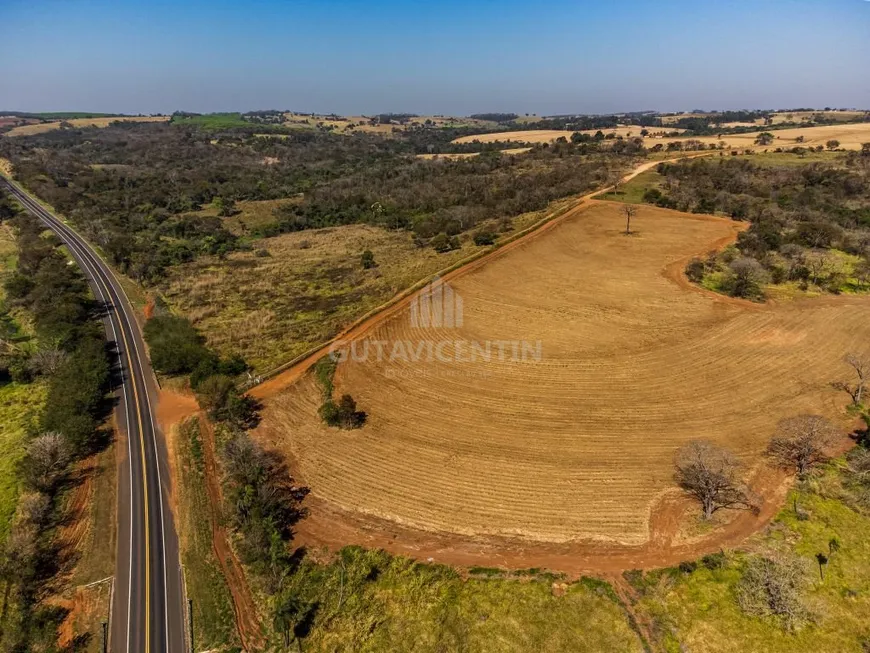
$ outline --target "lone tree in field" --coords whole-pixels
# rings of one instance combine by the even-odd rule
[[[762,132],[755,140],[755,144],[765,146],[772,144],[774,141],[774,135],[769,132]]]
[[[776,435],[771,439],[766,453],[782,467],[795,470],[800,478],[804,478],[813,467],[828,460],[828,451],[836,438],[837,430],[831,422],[822,416],[806,414],[784,419],[779,422]]]
[[[739,507],[745,508],[751,506],[747,490],[739,477],[741,466],[736,457],[729,451],[706,441],[692,441],[678,451],[675,460],[675,480],[681,488],[700,502],[702,506],[704,519],[709,520],[715,512],[721,509]]]
[[[624,204],[622,208],[623,213],[626,218],[626,225],[625,234],[630,236],[631,232],[630,225],[631,227],[631,221],[635,216],[637,212],[637,207],[633,205],[629,204]]]
[[[827,142],[826,144],[828,149],[833,151],[839,148],[841,143],[837,139],[833,139],[828,141]]]
[[[863,399],[867,384],[870,379],[870,355],[866,354],[861,354],[849,353],[843,358],[844,362],[851,366],[855,372],[857,377],[856,381],[852,383],[845,381],[840,381],[834,382],[830,385],[835,389],[847,392],[851,397],[853,406],[859,407],[863,405]]]

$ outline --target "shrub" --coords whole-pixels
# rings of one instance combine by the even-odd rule
[[[685,272],[688,279],[694,283],[700,283],[703,279],[705,272],[705,262],[698,258],[693,258],[686,266]]]
[[[443,253],[457,249],[461,246],[458,239],[456,236],[449,237],[446,233],[442,232],[432,238],[429,244],[430,244],[435,251],[439,253]]]
[[[202,381],[197,389],[197,398],[201,406],[208,411],[210,417],[216,421],[222,422],[243,430],[255,427],[259,421],[258,408],[257,402],[249,396],[241,394],[230,377],[218,374],[207,378]]]
[[[371,269],[377,266],[373,252],[370,250],[365,250],[361,256],[361,264],[364,269]]]
[[[154,317],[146,322],[143,331],[145,339],[149,347],[152,364],[158,372],[171,375],[188,374],[195,370],[201,362],[215,356],[206,348],[204,339],[187,319],[178,316],[165,315]]]
[[[763,299],[764,295],[762,284],[766,282],[768,277],[762,265],[755,259],[748,257],[742,257],[730,262],[728,273],[723,285],[728,294],[735,297],[757,300]]]
[[[322,420],[329,426],[350,430],[360,428],[363,426],[367,418],[367,413],[357,410],[356,401],[348,394],[344,394],[337,404],[331,399],[327,399],[321,406],[319,411]]]
[[[474,235],[474,244],[478,246],[488,246],[494,244],[496,239],[496,235],[490,231],[486,230],[478,232]]]

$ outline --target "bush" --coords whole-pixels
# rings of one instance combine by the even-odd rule
[[[694,283],[700,283],[703,279],[706,267],[705,266],[704,261],[698,258],[693,258],[686,266],[685,272],[688,279]]]
[[[241,394],[230,377],[218,374],[207,378],[202,381],[197,389],[197,398],[201,407],[207,410],[211,419],[225,423],[241,430],[253,428],[259,423],[258,404],[254,399],[246,395]]]
[[[696,570],[698,566],[698,563],[693,561],[684,561],[679,564],[679,570],[683,573],[690,574]]]
[[[458,239],[456,236],[449,237],[446,233],[442,232],[433,237],[429,243],[436,252],[443,253],[457,249],[461,246]]]
[[[361,256],[361,264],[364,269],[371,269],[377,266],[373,252],[370,250],[365,250]]]
[[[767,280],[767,275],[762,265],[755,259],[748,257],[743,257],[735,260],[730,263],[727,276],[723,284],[724,289],[730,296],[754,300],[763,299],[764,295],[762,286]]]
[[[157,371],[169,375],[191,374],[203,361],[211,359],[214,355],[206,348],[204,339],[187,319],[178,316],[165,315],[152,317],[144,326],[143,333],[148,346],[152,364]]]
[[[349,430],[361,428],[364,424],[367,418],[367,414],[363,411],[358,411],[355,400],[348,394],[344,394],[337,404],[330,398],[322,404],[319,411],[321,418],[326,424],[330,426]]]
[[[478,246],[488,246],[494,244],[496,236],[493,232],[489,231],[479,231],[474,236],[474,244]]]

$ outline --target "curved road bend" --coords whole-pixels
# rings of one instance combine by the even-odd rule
[[[185,634],[185,607],[177,537],[168,500],[169,475],[165,442],[157,430],[151,401],[156,395],[151,368],[140,333],[127,298],[113,273],[86,241],[15,185],[0,177],[0,182],[27,210],[45,223],[66,245],[88,280],[96,298],[107,306],[105,323],[108,339],[117,352],[122,381],[118,409],[118,423],[126,430],[128,455],[120,467],[117,486],[117,553],[110,640],[112,653],[183,653],[188,649]]]

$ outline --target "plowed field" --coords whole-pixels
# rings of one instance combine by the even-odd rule
[[[837,419],[845,402],[827,384],[847,373],[840,359],[849,350],[860,350],[870,337],[869,298],[835,297],[761,306],[714,295],[690,286],[681,275],[686,259],[733,240],[738,226],[729,220],[642,207],[632,224],[634,235],[625,236],[620,204],[594,203],[538,237],[451,281],[453,292],[462,299],[462,318],[451,328],[414,326],[407,310],[399,310],[358,338],[385,343],[382,357],[370,346],[368,360],[342,362],[336,377],[337,392],[350,392],[370,417],[364,429],[348,432],[324,428],[318,420],[319,389],[310,375],[269,401],[259,435],[290,455],[300,479],[310,485],[315,496],[345,510],[384,518],[418,529],[468,535],[500,535],[542,542],[599,541],[637,545],[648,541],[651,509],[672,491],[672,458],[679,445],[701,437],[730,447],[753,469],[778,419],[804,411],[817,411]],[[502,341],[540,344],[540,357],[516,358]],[[423,347],[421,360],[414,361],[407,347]],[[430,342],[444,360],[427,360]],[[395,342],[403,342],[404,355],[395,356]],[[479,352],[490,342],[489,360]]]

